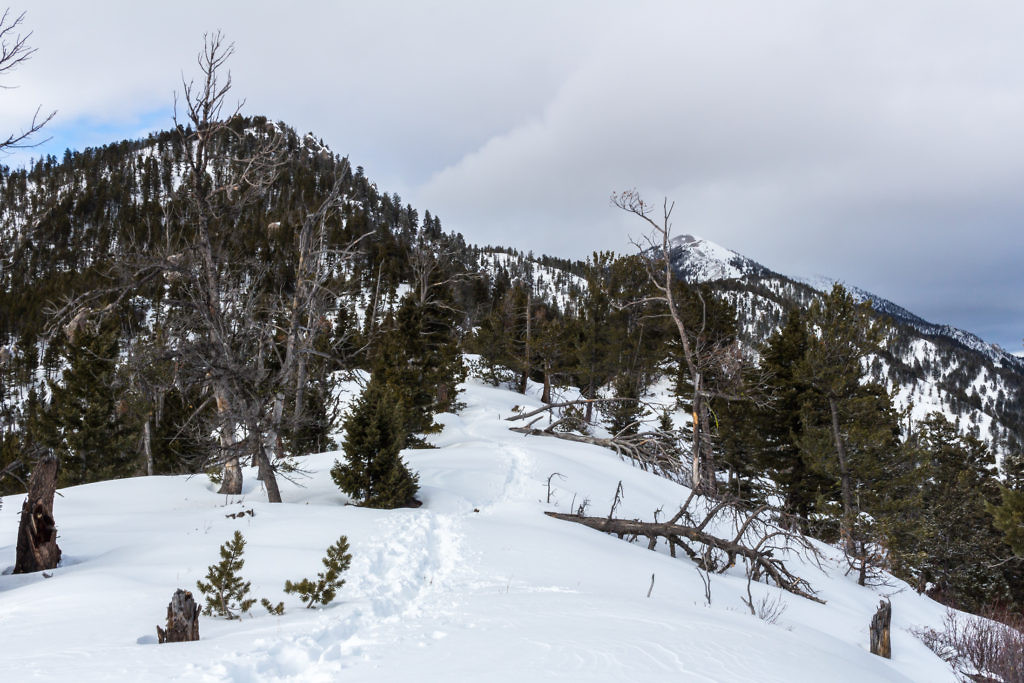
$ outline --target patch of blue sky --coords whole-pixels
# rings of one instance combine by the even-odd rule
[[[29,166],[36,160],[52,155],[59,160],[63,158],[66,150],[80,151],[90,147],[98,147],[118,141],[145,138],[149,133],[169,129],[172,125],[172,109],[168,106],[141,113],[115,118],[82,117],[68,121],[62,121],[59,113],[33,140],[34,146],[11,151],[0,158],[0,164],[13,168]]]

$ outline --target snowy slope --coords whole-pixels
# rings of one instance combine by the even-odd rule
[[[700,283],[728,279],[738,279],[750,275],[764,276],[770,274],[763,266],[736,252],[699,237],[687,234],[671,237],[669,248],[670,257],[677,272],[685,281],[692,283]]]
[[[711,577],[711,605],[692,563],[576,525],[544,517],[543,510],[567,510],[589,497],[592,514],[606,514],[619,480],[626,495],[617,515],[649,519],[658,506],[670,511],[686,497],[686,488],[641,471],[601,448],[513,434],[504,420],[516,405],[535,405],[535,399],[469,382],[462,397],[468,406],[458,415],[442,415],[445,431],[433,439],[438,449],[405,452],[409,463],[420,472],[422,509],[378,511],[348,506],[327,475],[336,453],[305,458],[309,477],[284,487],[285,504],[267,505],[250,470],[244,496],[220,497],[205,478],[155,477],[101,483],[63,490],[55,509],[65,561],[51,577],[0,575],[0,667],[5,680],[262,681],[944,681],[953,679],[949,669],[907,631],[911,626],[940,624],[944,608],[898,582],[876,589],[859,587],[838,569],[838,557],[828,548],[824,569],[792,561],[827,604],[817,604],[757,583],[753,596],[780,595],[788,608],[775,626],[758,620],[739,602],[747,584],[741,570]],[[256,596],[285,601],[287,612],[282,618],[257,612],[237,623],[202,617],[200,643],[156,645],[154,631],[175,588],[192,588],[236,528],[248,541],[243,572]],[[307,610],[281,590],[284,580],[315,576],[325,549],[341,534],[348,535],[354,560],[337,602],[321,610]],[[882,593],[893,597],[893,661],[876,658],[867,652],[867,625]],[[10,496],[0,511],[0,567],[13,566],[19,496]],[[547,505],[545,482],[555,471],[553,498]],[[224,517],[245,508],[256,513],[239,520]]]

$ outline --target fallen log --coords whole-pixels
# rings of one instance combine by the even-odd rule
[[[637,520],[615,519],[604,517],[591,517],[547,511],[543,514],[556,519],[577,523],[601,531],[614,534],[620,537],[645,537],[651,539],[652,544],[656,538],[664,538],[673,549],[677,546],[683,548],[693,561],[700,562],[700,555],[690,547],[687,541],[701,544],[707,548],[722,551],[728,558],[721,571],[733,565],[737,556],[750,563],[755,575],[763,574],[771,578],[777,586],[791,593],[822,604],[826,603],[814,594],[808,583],[788,570],[783,561],[773,556],[771,550],[764,549],[764,542],[770,537],[784,532],[773,532],[763,538],[752,548],[741,543],[742,533],[732,540],[717,537],[698,528],[670,522],[642,522]]]

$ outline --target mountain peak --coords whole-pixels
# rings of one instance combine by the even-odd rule
[[[740,279],[747,275],[764,273],[768,270],[752,260],[718,244],[691,234],[681,234],[670,238],[670,258],[676,270],[682,278],[691,283],[699,283],[719,280]]]

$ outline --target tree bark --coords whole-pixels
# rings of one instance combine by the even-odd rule
[[[891,658],[891,642],[890,638],[891,628],[891,603],[887,601],[881,601],[878,609],[872,618],[869,629],[871,653],[886,658]]]
[[[221,446],[224,452],[229,452],[233,449],[235,441],[235,422],[230,416],[230,407],[224,390],[219,387],[216,391],[217,408],[222,421]],[[222,483],[218,493],[226,495],[242,495],[243,477],[240,462],[238,456],[234,455],[225,462],[222,474]]]
[[[282,499],[276,477],[269,459],[266,448],[261,443],[258,447],[257,462],[262,481],[267,491],[268,498],[268,502],[273,503],[281,503]]]
[[[159,643],[183,642],[196,641],[200,640],[198,619],[200,608],[194,601],[192,593],[179,588],[174,594],[167,608],[167,628],[156,627]]]
[[[544,367],[544,379],[543,390],[541,399],[542,403],[548,404],[551,403],[551,383],[550,372],[551,370],[549,361],[545,360]]]
[[[829,406],[831,415],[832,429],[837,455],[841,485],[841,493],[843,510],[841,534],[845,540],[848,555],[853,552],[852,522],[853,508],[851,482],[845,445],[842,438],[840,427],[837,401],[833,396],[829,396]]]
[[[143,424],[143,449],[146,461],[147,476],[154,476],[154,465],[151,447],[151,430],[150,423],[151,417],[147,416]]]
[[[242,491],[243,479],[239,458],[236,456],[225,462],[222,474],[222,483],[218,493],[226,495],[241,495]]]
[[[59,462],[55,456],[49,455],[39,460],[32,474],[29,484],[28,496],[23,504],[16,547],[16,561],[13,573],[28,573],[55,568],[60,561],[61,551],[56,542],[57,534],[53,512],[53,506]]]

